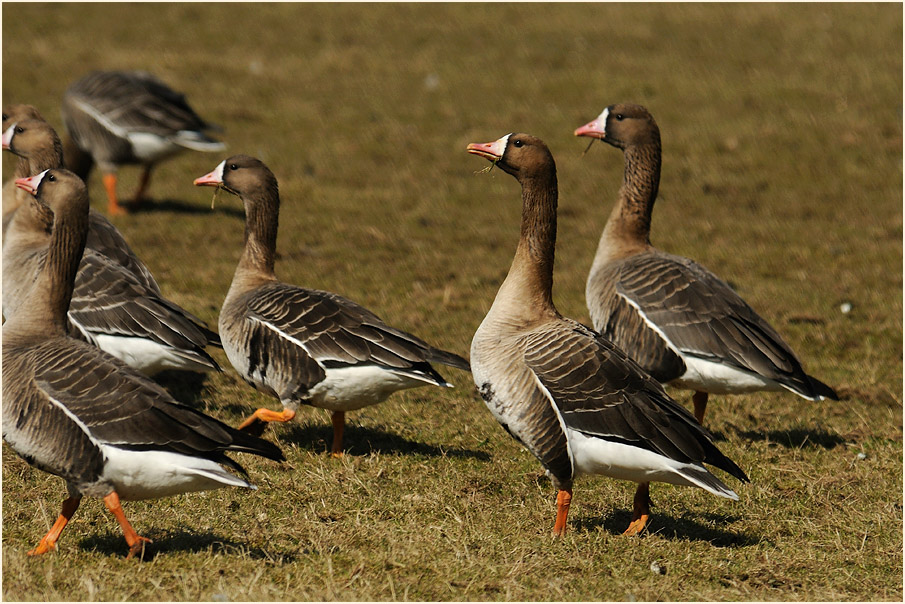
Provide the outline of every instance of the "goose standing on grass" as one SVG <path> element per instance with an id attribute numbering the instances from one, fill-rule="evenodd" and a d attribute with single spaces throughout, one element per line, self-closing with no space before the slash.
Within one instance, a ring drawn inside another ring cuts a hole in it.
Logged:
<path id="1" fill-rule="evenodd" d="M 44 220 L 53 226 L 45 262 L 25 301 L 2 327 L 2 360 L 3 368 L 2 411 L 3 438 L 29 464 L 65 479 L 69 495 L 55 524 L 29 555 L 43 554 L 53 549 L 62 531 L 78 507 L 82 496 L 100 497 L 122 527 L 131 555 L 140 554 L 148 539 L 139 536 L 126 519 L 119 500 L 157 498 L 182 493 L 231 486 L 254 488 L 248 481 L 225 470 L 222 465 L 246 475 L 240 465 L 225 455 L 227 451 L 248 452 L 281 462 L 285 458 L 275 445 L 234 429 L 172 399 L 163 389 L 101 350 L 68 337 L 66 314 L 88 229 L 88 197 L 84 183 L 72 172 L 50 169 L 30 178 L 16 180 L 17 185 L 35 196 L 20 212 L 45 216 Z"/>
<path id="2" fill-rule="evenodd" d="M 475 334 L 470 348 L 474 382 L 495 419 L 518 441 L 542 462 L 558 491 L 554 534 L 564 535 L 574 477 L 583 474 L 599 474 L 640 483 L 634 498 L 632 521 L 624 534 L 633 535 L 644 529 L 650 513 L 649 481 L 700 487 L 715 495 L 737 500 L 737 495 L 702 465 L 708 462 L 747 483 L 744 472 L 714 446 L 710 436 L 686 410 L 673 401 L 661 386 L 603 336 L 577 322 L 562 317 L 553 304 L 552 291 L 558 193 L 555 161 L 544 143 L 532 135 L 511 133 L 492 143 L 467 145 L 467 152 L 486 158 L 519 181 L 522 191 L 521 233 L 513 263 L 488 313 Z"/>
<path id="3" fill-rule="evenodd" d="M 426 385 L 452 387 L 429 363 L 437 363 L 468 371 L 468 361 L 456 355 L 433 347 L 414 336 L 386 325 L 379 317 L 361 306 L 334 293 L 303 288 L 278 281 L 274 269 L 280 200 L 276 177 L 259 159 L 238 154 L 221 162 L 212 172 L 195 180 L 194 185 L 219 187 L 241 198 L 246 212 L 245 246 L 220 314 L 219 326 L 224 349 L 233 367 L 251 386 L 277 397 L 283 405 L 282 413 L 260 408 L 241 425 L 239 429 L 262 431 L 267 422 L 292 420 L 300 403 L 330 410 L 334 432 L 332 455 L 341 455 L 345 412 L 382 402 L 394 391 Z"/>
<path id="4" fill-rule="evenodd" d="M 639 105 L 621 104 L 607 107 L 598 118 L 576 130 L 575 135 L 599 139 L 623 150 L 625 159 L 624 175 L 619 197 L 601 237 L 586 286 L 587 305 L 595 328 L 624 350 L 658 381 L 693 390 L 694 417 L 702 424 L 709 393 L 718 394 L 787 390 L 813 401 L 839 398 L 831 387 L 806 374 L 796 356 L 780 335 L 722 280 L 694 261 L 662 252 L 651 245 L 649 238 L 652 212 L 659 186 L 661 152 L 659 128 L 650 113 Z"/>
<path id="5" fill-rule="evenodd" d="M 86 180 L 95 162 L 103 173 L 103 182 L 108 198 L 108 210 L 111 215 L 125 214 L 127 210 L 119 203 L 116 191 L 117 171 L 122 164 L 141 164 L 143 169 L 134 204 L 139 207 L 144 201 L 152 169 L 156 163 L 186 149 L 207 152 L 218 152 L 226 148 L 224 144 L 207 136 L 203 131 L 217 128 L 201 118 L 188 104 L 184 95 L 173 90 L 149 73 L 137 71 L 94 71 L 74 82 L 64 93 L 61 109 L 63 122 L 72 141 L 67 141 L 66 154 L 67 167 Z"/>
<path id="6" fill-rule="evenodd" d="M 76 278 L 75 292 L 68 312 L 74 335 L 96 345 L 149 376 L 165 369 L 199 371 L 219 370 L 219 366 L 204 349 L 207 345 L 219 346 L 219 336 L 204 325 L 202 321 L 163 297 L 148 269 L 132 252 L 117 229 L 98 212 L 89 212 L 88 244 Z M 7 317 L 23 302 L 46 257 L 51 227 L 48 216 L 16 211 L 5 235 L 3 249 L 3 312 Z M 2 137 L 3 147 L 26 161 L 26 172 L 31 175 L 62 166 L 61 144 L 53 128 L 44 121 L 31 119 L 11 124 Z"/>

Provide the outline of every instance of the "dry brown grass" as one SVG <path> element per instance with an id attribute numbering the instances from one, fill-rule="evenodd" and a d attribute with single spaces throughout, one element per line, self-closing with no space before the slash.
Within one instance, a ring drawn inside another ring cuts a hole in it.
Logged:
<path id="1" fill-rule="evenodd" d="M 125 561 L 121 533 L 98 501 L 85 501 L 54 553 L 34 561 L 25 557 L 57 513 L 64 486 L 3 448 L 3 598 L 9 600 L 902 600 L 902 7 L 895 4 L 609 5 L 3 4 L 3 102 L 33 102 L 57 125 L 59 98 L 69 81 L 92 68 L 145 68 L 186 93 L 200 113 L 223 125 L 230 151 L 259 155 L 278 176 L 283 196 L 277 272 L 287 281 L 342 293 L 439 346 L 464 354 L 512 259 L 519 211 L 517 184 L 502 172 L 475 176 L 485 163 L 464 153 L 466 143 L 489 141 L 516 129 L 541 136 L 557 158 L 561 192 L 555 299 L 562 313 L 585 322 L 584 282 L 599 234 L 617 192 L 622 164 L 617 150 L 576 139 L 570 133 L 612 102 L 645 103 L 659 121 L 664 141 L 664 170 L 652 235 L 657 246 L 698 260 L 728 281 L 785 336 L 812 373 L 841 390 L 843 402 L 814 404 L 781 393 L 715 398 L 708 418 L 723 450 L 753 478 L 734 504 L 697 490 L 655 485 L 652 532 L 637 540 L 620 536 L 630 514 L 631 485 L 599 478 L 578 481 L 567 538 L 552 541 L 553 491 L 537 463 L 494 422 L 463 372 L 445 371 L 458 388 L 410 391 L 352 415 L 343 460 L 325 456 L 330 427 L 322 410 L 302 411 L 296 424 L 271 430 L 290 460 L 283 465 L 243 458 L 260 491 L 226 490 L 125 505 L 134 526 L 154 539 L 156 555 L 147 562 Z M 238 201 L 222 197 L 212 213 L 209 192 L 190 185 L 222 158 L 190 153 L 160 167 L 152 184 L 154 210 L 115 221 L 173 299 L 214 324 L 240 250 L 242 228 Z M 229 372 L 203 379 L 166 376 L 179 397 L 230 423 L 268 401 Z M 97 176 L 90 183 L 94 204 L 105 205 Z M 121 186 L 133 190 L 137 171 L 125 169 Z"/>

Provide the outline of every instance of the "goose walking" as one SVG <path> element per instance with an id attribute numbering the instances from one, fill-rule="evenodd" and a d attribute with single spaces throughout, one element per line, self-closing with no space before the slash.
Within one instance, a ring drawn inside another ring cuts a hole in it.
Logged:
<path id="1" fill-rule="evenodd" d="M 220 314 L 219 327 L 225 352 L 236 371 L 252 386 L 281 400 L 283 412 L 260 408 L 239 427 L 259 432 L 268 422 L 292 420 L 300 403 L 330 410 L 334 432 L 332 455 L 341 455 L 345 412 L 382 402 L 395 391 L 426 385 L 452 387 L 430 364 L 437 363 L 468 371 L 468 361 L 456 355 L 433 347 L 414 336 L 389 326 L 372 312 L 336 294 L 287 284 L 277 280 L 274 269 L 280 200 L 277 180 L 269 168 L 256 158 L 238 154 L 221 162 L 212 172 L 195 180 L 194 185 L 218 187 L 242 198 L 246 215 L 245 246 Z"/>
<path id="2" fill-rule="evenodd" d="M 281 462 L 283 455 L 275 445 L 234 429 L 172 399 L 162 388 L 97 348 L 68 337 L 66 313 L 88 230 L 88 197 L 83 181 L 66 170 L 49 170 L 27 179 L 17 179 L 16 184 L 36 197 L 19 212 L 40 216 L 53 225 L 46 260 L 24 303 L 9 316 L 2 329 L 2 358 L 3 368 L 2 413 L 3 438 L 29 464 L 65 479 L 68 491 L 60 516 L 30 555 L 42 554 L 52 550 L 83 496 L 100 497 L 121 526 L 131 555 L 139 554 L 148 540 L 138 535 L 126 518 L 119 500 L 147 499 L 228 486 L 255 488 L 246 479 L 226 470 L 223 465 L 245 476 L 243 468 L 225 454 L 230 451 L 251 453 Z"/>
<path id="3" fill-rule="evenodd" d="M 219 336 L 205 326 L 203 322 L 163 296 L 147 268 L 134 254 L 115 227 L 103 215 L 92 211 L 89 215 L 88 243 L 76 279 L 75 289 L 68 315 L 74 329 L 71 334 L 96 345 L 147 375 L 152 375 L 167 369 L 198 371 L 220 370 L 217 362 L 204 350 L 207 345 L 219 346 Z M 17 212 L 13 216 L 4 238 L 3 253 L 3 313 L 8 316 L 23 302 L 46 257 L 51 225 L 48 216 Z M 2 146 L 26 161 L 26 176 L 61 167 L 62 155 L 60 140 L 51 126 L 43 121 L 31 119 L 12 123 L 2 136 Z"/>
<path id="4" fill-rule="evenodd" d="M 715 495 L 737 500 L 737 495 L 702 465 L 706 462 L 747 483 L 745 472 L 716 448 L 709 433 L 665 393 L 662 387 L 607 339 L 579 323 L 561 316 L 553 304 L 552 292 L 558 192 L 555 162 L 545 143 L 530 135 L 513 133 L 491 143 L 467 145 L 467 152 L 486 158 L 519 181 L 522 192 L 522 212 L 520 236 L 513 263 L 488 312 L 475 334 L 470 348 L 473 379 L 489 410 L 505 429 L 542 462 L 558 491 L 554 534 L 564 535 L 574 478 L 582 474 L 599 474 L 640 483 L 634 497 L 632 521 L 624 534 L 633 535 L 644 529 L 650 514 L 649 482 L 656 481 L 702 488 Z"/>
<path id="5" fill-rule="evenodd" d="M 126 210 L 119 202 L 116 191 L 117 171 L 120 166 L 128 164 L 141 164 L 143 169 L 135 201 L 136 206 L 143 203 L 152 170 L 156 163 L 186 149 L 207 152 L 218 152 L 226 148 L 224 144 L 209 137 L 204 131 L 217 128 L 204 120 L 189 106 L 184 95 L 173 90 L 150 73 L 137 71 L 94 71 L 76 81 L 65 91 L 61 108 L 63 122 L 72 142 L 67 141 L 66 156 L 67 167 L 86 180 L 95 163 L 103 173 L 103 182 L 108 198 L 108 210 L 111 215 L 125 214 Z"/>
<path id="6" fill-rule="evenodd" d="M 660 130 L 648 110 L 638 105 L 620 104 L 607 107 L 595 120 L 575 130 L 575 135 L 596 138 L 623 150 L 625 159 L 624 176 L 618 199 L 603 231 L 587 282 L 585 298 L 595 328 L 624 350 L 658 381 L 694 391 L 693 400 L 695 418 L 702 424 L 709 394 L 788 390 L 808 400 L 839 399 L 833 389 L 805 372 L 794 353 L 777 332 L 728 285 L 695 261 L 660 251 L 650 244 L 651 216 L 659 185 L 661 157 Z"/>

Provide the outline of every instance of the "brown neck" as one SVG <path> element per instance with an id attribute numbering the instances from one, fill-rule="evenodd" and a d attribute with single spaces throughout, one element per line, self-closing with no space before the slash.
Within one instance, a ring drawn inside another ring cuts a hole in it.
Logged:
<path id="1" fill-rule="evenodd" d="M 608 220 L 603 236 L 611 241 L 618 241 L 627 247 L 634 248 L 638 247 L 645 248 L 650 245 L 650 229 L 652 212 L 658 190 L 661 162 L 660 146 L 658 142 L 649 144 L 626 147 L 624 151 L 625 165 L 622 186 L 619 193 L 619 199 Z"/>
<path id="2" fill-rule="evenodd" d="M 34 152 L 29 158 L 29 168 L 33 176 L 45 170 L 63 168 L 63 153 L 62 146 L 58 138 L 50 144 Z"/>
<path id="3" fill-rule="evenodd" d="M 556 312 L 552 299 L 553 271 L 557 221 L 557 211 L 558 191 L 556 174 L 554 169 L 551 173 L 520 179 L 523 205 L 519 243 L 508 275 L 500 289 L 499 298 L 505 299 L 510 306 L 508 313 L 517 312 L 526 318 L 538 315 Z"/>
<path id="4" fill-rule="evenodd" d="M 238 270 L 265 278 L 275 278 L 274 269 L 280 199 L 277 185 L 275 181 L 255 193 L 243 197 L 246 213 L 245 236 L 245 247 L 239 263 Z"/>
<path id="5" fill-rule="evenodd" d="M 38 277 L 12 321 L 19 328 L 26 328 L 29 332 L 53 335 L 61 335 L 67 333 L 67 313 L 73 292 L 75 279 L 86 242 L 88 227 L 88 206 L 87 195 L 83 195 L 77 204 L 69 204 L 55 214 L 46 261 Z"/>

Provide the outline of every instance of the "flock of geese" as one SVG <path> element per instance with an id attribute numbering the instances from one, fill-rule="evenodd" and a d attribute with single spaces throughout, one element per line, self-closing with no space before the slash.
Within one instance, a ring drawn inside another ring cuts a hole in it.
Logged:
<path id="1" fill-rule="evenodd" d="M 334 431 L 332 454 L 341 456 L 345 412 L 379 403 L 398 390 L 427 385 L 451 387 L 434 364 L 469 371 L 492 416 L 542 463 L 558 491 L 554 534 L 565 534 L 574 478 L 585 473 L 638 482 L 628 535 L 642 532 L 650 516 L 650 481 L 697 487 L 736 500 L 738 495 L 704 466 L 710 464 L 747 483 L 743 469 L 721 453 L 702 424 L 708 395 L 784 389 L 810 400 L 838 399 L 832 388 L 808 375 L 781 336 L 725 283 L 694 261 L 659 251 L 650 244 L 651 217 L 659 183 L 661 156 L 659 129 L 647 109 L 636 105 L 612 105 L 574 134 L 604 141 L 624 151 L 625 169 L 619 197 L 603 232 L 587 284 L 587 301 L 594 329 L 562 316 L 553 305 L 552 290 L 558 195 L 555 161 L 543 140 L 515 132 L 489 143 L 471 143 L 466 149 L 516 178 L 521 187 L 522 213 L 520 235 L 512 265 L 472 342 L 469 361 L 389 325 L 371 311 L 335 293 L 304 288 L 280 281 L 274 271 L 280 196 L 276 176 L 258 159 L 243 155 L 230 156 L 193 184 L 220 188 L 241 198 L 245 212 L 244 248 L 219 316 L 218 333 L 163 295 L 152 274 L 106 217 L 90 208 L 85 182 L 94 163 L 102 173 L 110 215 L 128 211 L 116 194 L 116 170 L 126 163 L 145 167 L 136 200 L 144 199 L 153 165 L 183 149 L 220 152 L 224 146 L 204 133 L 216 128 L 198 116 L 182 96 L 146 72 L 93 72 L 66 89 L 61 110 L 67 137 L 65 143 L 33 106 L 4 107 L 2 147 L 19 157 L 15 177 L 3 186 L 3 240 L 2 419 L 4 440 L 31 465 L 65 479 L 68 493 L 57 521 L 29 555 L 50 552 L 84 496 L 100 497 L 122 527 L 131 555 L 141 554 L 147 541 L 130 526 L 119 502 L 231 486 L 254 488 L 243 468 L 226 453 L 245 452 L 282 462 L 280 448 L 260 437 L 269 422 L 290 422 L 302 403 L 330 410 Z M 234 369 L 249 385 L 278 399 L 283 410 L 257 409 L 236 429 L 179 402 L 150 378 L 164 369 L 199 371 L 221 370 L 206 348 L 222 347 Z M 661 383 L 693 390 L 694 416 L 670 397 Z"/>

